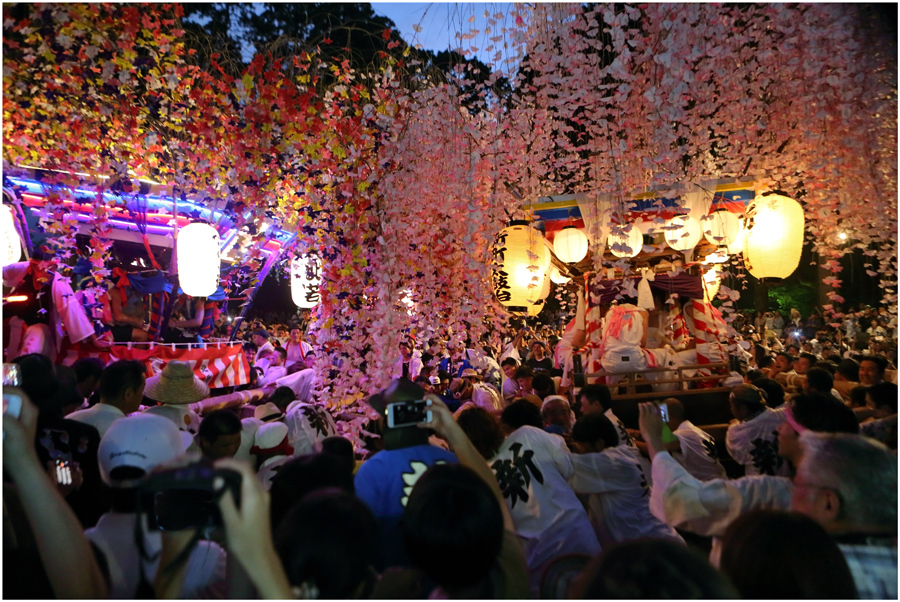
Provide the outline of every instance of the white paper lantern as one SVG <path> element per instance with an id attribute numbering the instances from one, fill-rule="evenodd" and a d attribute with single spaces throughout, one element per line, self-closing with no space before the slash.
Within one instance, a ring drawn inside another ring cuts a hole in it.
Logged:
<path id="1" fill-rule="evenodd" d="M 549 265 L 545 240 L 539 231 L 535 230 L 525 223 L 515 223 L 499 232 L 492 251 L 493 261 L 493 273 L 492 277 L 494 292 L 498 301 L 510 312 L 527 313 L 529 304 L 539 299 L 544 287 L 544 282 Z"/>
<path id="2" fill-rule="evenodd" d="M 21 259 L 22 251 L 22 247 L 20 238 L 15 226 L 14 216 L 11 208 L 7 205 L 2 205 L 2 209 L 0 209 L 0 237 L 0 266 L 5 266 L 17 262 Z"/>
<path id="3" fill-rule="evenodd" d="M 674 250 L 681 252 L 692 251 L 699 241 L 702 235 L 701 227 L 698 221 L 689 215 L 679 215 L 672 218 L 666 222 L 665 237 L 667 244 Z"/>
<path id="4" fill-rule="evenodd" d="M 206 297 L 215 293 L 218 287 L 220 271 L 220 242 L 218 233 L 213 226 L 201 223 L 192 223 L 179 230 L 177 238 L 177 263 L 179 282 L 182 290 L 186 295 L 194 297 Z"/>
<path id="5" fill-rule="evenodd" d="M 552 282 L 558 284 L 564 284 L 570 282 L 571 278 L 562 275 L 558 268 L 552 267 L 550 271 L 549 277 Z"/>
<path id="6" fill-rule="evenodd" d="M 634 257 L 639 254 L 643 246 L 643 237 L 639 228 L 633 223 L 629 223 L 617 234 L 614 229 L 608 237 L 607 245 L 610 250 L 616 257 L 629 258 Z"/>
<path id="7" fill-rule="evenodd" d="M 701 222 L 706 240 L 717 246 L 727 246 L 732 244 L 739 240 L 742 230 L 742 226 L 741 221 L 737 215 L 727 210 L 720 210 L 703 217 Z"/>
<path id="8" fill-rule="evenodd" d="M 745 224 L 743 219 L 739 219 L 739 229 L 734 241 L 727 245 L 727 251 L 729 255 L 740 255 L 743 249 L 745 229 Z"/>
<path id="9" fill-rule="evenodd" d="M 787 197 L 778 195 L 756 196 L 747 208 L 743 252 L 745 266 L 753 276 L 759 279 L 783 279 L 791 275 L 798 266 L 802 251 L 805 224 L 803 210 L 799 202 Z"/>
<path id="10" fill-rule="evenodd" d="M 704 300 L 708 302 L 712 301 L 718 293 L 721 282 L 721 273 L 718 265 L 711 265 L 703 274 L 703 278 Z"/>
<path id="11" fill-rule="evenodd" d="M 574 227 L 570 226 L 558 232 L 555 237 L 553 243 L 553 247 L 556 255 L 563 263 L 578 263 L 587 255 L 588 249 L 588 240 L 586 234 L 582 231 Z"/>
<path id="12" fill-rule="evenodd" d="M 544 301 L 540 301 L 536 304 L 530 304 L 527 308 L 526 315 L 529 317 L 536 317 L 542 311 L 545 306 Z"/>
<path id="13" fill-rule="evenodd" d="M 294 258 L 291 263 L 291 286 L 292 300 L 298 307 L 308 309 L 316 306 L 320 300 L 321 266 L 319 259 L 316 255 L 308 253 Z"/>

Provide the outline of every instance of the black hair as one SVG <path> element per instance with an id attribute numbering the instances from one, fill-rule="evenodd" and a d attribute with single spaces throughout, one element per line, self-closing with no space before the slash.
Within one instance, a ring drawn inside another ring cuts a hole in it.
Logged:
<path id="1" fill-rule="evenodd" d="M 769 355 L 765 355 L 757 360 L 757 364 L 760 369 L 768 367 L 774 364 L 775 360 L 773 356 Z"/>
<path id="2" fill-rule="evenodd" d="M 533 426 L 539 429 L 543 429 L 543 421 L 540 414 L 540 409 L 533 403 L 525 399 L 520 399 L 513 402 L 503 410 L 500 421 L 514 430 L 526 425 Z"/>
<path id="3" fill-rule="evenodd" d="M 522 365 L 517 367 L 515 371 L 513 376 L 513 380 L 516 380 L 520 378 L 534 378 L 534 372 L 530 365 Z"/>
<path id="4" fill-rule="evenodd" d="M 731 579 L 744 599 L 854 599 L 858 597 L 853 576 L 840 549 L 831 536 L 814 520 L 800 513 L 769 510 L 755 510 L 739 516 L 728 528 L 722 541 L 721 571 Z"/>
<path id="5" fill-rule="evenodd" d="M 441 370 L 439 369 L 437 374 L 439 378 L 441 381 L 448 380 L 448 381 L 452 378 L 450 372 L 449 372 L 445 370 Z"/>
<path id="6" fill-rule="evenodd" d="M 834 384 L 833 376 L 826 370 L 818 367 L 808 369 L 806 374 L 807 384 L 810 390 L 830 394 Z"/>
<path id="7" fill-rule="evenodd" d="M 278 386 L 268 399 L 272 403 L 283 413 L 289 404 L 296 400 L 296 394 L 290 387 L 284 386 Z"/>
<path id="8" fill-rule="evenodd" d="M 765 392 L 767 405 L 772 408 L 777 408 L 783 405 L 785 393 L 783 387 L 780 383 L 773 379 L 763 377 L 752 380 L 751 384 Z"/>
<path id="9" fill-rule="evenodd" d="M 791 407 L 795 421 L 800 425 L 812 431 L 827 433 L 842 433 L 859 434 L 859 424 L 854 412 L 848 407 L 829 394 L 817 392 L 805 395 L 798 395 L 792 398 Z"/>
<path id="10" fill-rule="evenodd" d="M 799 353 L 798 359 L 805 359 L 809 362 L 810 366 L 815 366 L 817 360 L 816 356 L 812 354 L 807 352 Z"/>
<path id="11" fill-rule="evenodd" d="M 258 351 L 258 347 L 254 342 L 250 341 L 246 341 L 242 343 L 242 349 L 244 352 L 251 351 Z"/>
<path id="12" fill-rule="evenodd" d="M 496 420 L 487 410 L 479 407 L 470 407 L 459 414 L 457 421 L 459 426 L 467 436 L 475 448 L 486 460 L 490 460 L 497 452 L 504 441 L 504 437 Z"/>
<path id="13" fill-rule="evenodd" d="M 431 466 L 417 482 L 410 495 L 401 523 L 402 532 L 410 559 L 432 580 L 450 593 L 482 582 L 489 574 L 501 549 L 503 534 L 503 515 L 499 501 L 490 488 L 473 470 L 461 465 L 445 464 Z"/>
<path id="14" fill-rule="evenodd" d="M 870 387 L 863 385 L 859 385 L 852 388 L 849 393 L 850 408 L 865 407 L 866 405 L 866 395 Z"/>
<path id="15" fill-rule="evenodd" d="M 725 576 L 716 571 L 703 556 L 696 551 L 670 540 L 656 539 L 642 539 L 616 544 L 606 549 L 588 564 L 577 583 L 572 597 L 586 599 L 734 599 L 739 596 Z"/>
<path id="16" fill-rule="evenodd" d="M 20 356 L 12 361 L 18 366 L 20 383 L 20 387 L 37 407 L 41 415 L 61 416 L 64 404 L 60 391 L 60 382 L 56 368 L 49 358 L 37 353 Z"/>
<path id="17" fill-rule="evenodd" d="M 780 351 L 776 353 L 776 357 L 779 356 L 784 357 L 788 360 L 789 364 L 792 364 L 795 360 L 796 358 L 791 354 L 785 351 Z"/>
<path id="18" fill-rule="evenodd" d="M 215 410 L 204 416 L 200 424 L 198 431 L 199 438 L 209 443 L 213 443 L 221 436 L 227 436 L 241 433 L 242 427 L 241 421 L 231 410 L 225 409 Z"/>
<path id="19" fill-rule="evenodd" d="M 275 352 L 279 353 L 282 357 L 283 359 L 287 359 L 287 353 L 286 349 L 285 349 L 279 345 L 275 347 Z"/>
<path id="20" fill-rule="evenodd" d="M 898 398 L 898 385 L 888 382 L 882 382 L 868 388 L 867 394 L 871 399 L 877 409 L 886 408 L 893 414 L 897 414 Z"/>
<path id="21" fill-rule="evenodd" d="M 77 383 L 80 383 L 92 377 L 99 380 L 104 370 L 104 364 L 99 358 L 89 357 L 79 359 L 71 366 L 75 373 Z"/>
<path id="22" fill-rule="evenodd" d="M 514 358 L 510 356 L 508 356 L 500 363 L 501 367 L 506 366 L 511 366 L 515 367 L 518 366 L 519 362 Z"/>
<path id="23" fill-rule="evenodd" d="M 753 413 L 761 411 L 767 406 L 767 399 L 765 391 L 753 385 L 748 385 L 744 384 L 736 387 L 731 391 L 730 399 L 736 404 L 744 407 L 748 413 Z"/>
<path id="24" fill-rule="evenodd" d="M 859 378 L 859 363 L 855 360 L 851 358 L 844 358 L 838 364 L 837 369 L 837 373 L 842 375 L 847 380 L 853 382 L 858 382 Z"/>
<path id="25" fill-rule="evenodd" d="M 344 437 L 335 435 L 327 437 L 321 441 L 323 454 L 329 454 L 341 460 L 346 471 L 352 475 L 356 464 L 355 455 L 353 444 L 350 440 Z"/>
<path id="26" fill-rule="evenodd" d="M 865 356 L 860 359 L 860 364 L 864 361 L 869 361 L 875 363 L 878 370 L 879 374 L 883 374 L 887 368 L 888 362 L 886 358 L 880 355 L 873 355 L 869 356 Z"/>
<path id="27" fill-rule="evenodd" d="M 599 403 L 605 411 L 610 408 L 612 403 L 612 399 L 610 391 L 606 386 L 597 384 L 590 384 L 580 389 L 579 398 L 584 397 L 591 403 Z"/>
<path id="28" fill-rule="evenodd" d="M 545 372 L 541 371 L 535 375 L 532 381 L 532 387 L 537 394 L 542 398 L 555 393 L 555 384 L 551 376 Z"/>
<path id="29" fill-rule="evenodd" d="M 421 376 L 416 376 L 413 380 L 414 383 L 421 386 L 430 386 L 430 380 L 428 377 L 419 375 Z"/>
<path id="30" fill-rule="evenodd" d="M 368 506 L 352 494 L 339 490 L 327 489 L 310 494 L 288 512 L 275 533 L 275 547 L 290 584 L 295 587 L 305 584 L 316 588 L 320 599 L 347 599 L 355 597 L 358 588 L 369 580 L 372 566 L 376 561 L 378 546 L 378 527 L 374 516 Z"/>
<path id="31" fill-rule="evenodd" d="M 581 417 L 574 424 L 571 435 L 573 440 L 582 443 L 593 445 L 598 441 L 602 441 L 606 448 L 618 446 L 619 437 L 616 428 L 606 416 L 599 412 L 595 412 Z"/>
<path id="32" fill-rule="evenodd" d="M 763 377 L 763 372 L 758 369 L 749 369 L 745 375 L 747 380 L 749 380 L 752 384 L 756 380 Z"/>
<path id="33" fill-rule="evenodd" d="M 314 491 L 325 488 L 337 488 L 351 494 L 355 493 L 353 475 L 345 470 L 346 466 L 344 461 L 332 453 L 324 453 L 299 456 L 284 463 L 271 481 L 270 496 L 270 522 L 273 533 L 277 532 L 281 523 L 292 507 L 306 496 Z"/>
<path id="34" fill-rule="evenodd" d="M 142 362 L 135 360 L 118 360 L 108 365 L 103 371 L 101 376 L 98 390 L 102 399 L 111 401 L 120 399 L 127 389 L 137 390 L 145 381 L 145 368 Z"/>

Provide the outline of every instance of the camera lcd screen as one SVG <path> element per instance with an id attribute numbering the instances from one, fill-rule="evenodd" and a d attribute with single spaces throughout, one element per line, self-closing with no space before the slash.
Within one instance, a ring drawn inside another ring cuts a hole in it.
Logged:
<path id="1" fill-rule="evenodd" d="M 395 403 L 389 404 L 387 408 L 388 416 L 388 426 L 392 427 L 396 427 L 412 425 L 427 421 L 428 415 L 428 408 L 426 400 L 417 400 L 415 401 Z"/>

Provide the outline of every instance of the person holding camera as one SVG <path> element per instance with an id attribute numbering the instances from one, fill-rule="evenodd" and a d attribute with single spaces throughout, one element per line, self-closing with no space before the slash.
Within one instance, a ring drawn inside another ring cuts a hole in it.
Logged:
<path id="1" fill-rule="evenodd" d="M 403 378 L 393 380 L 383 394 L 372 396 L 369 401 L 370 405 L 379 412 L 384 423 L 383 434 L 384 450 L 364 462 L 357 472 L 355 479 L 356 494 L 373 512 L 381 528 L 382 537 L 380 542 L 382 566 L 407 566 L 411 563 L 400 535 L 399 524 L 411 491 L 417 480 L 430 466 L 440 463 L 457 463 L 457 458 L 453 453 L 429 443 L 430 431 L 409 426 L 390 426 L 391 418 L 397 418 L 389 412 L 403 411 L 407 403 L 424 400 L 425 390 Z"/>

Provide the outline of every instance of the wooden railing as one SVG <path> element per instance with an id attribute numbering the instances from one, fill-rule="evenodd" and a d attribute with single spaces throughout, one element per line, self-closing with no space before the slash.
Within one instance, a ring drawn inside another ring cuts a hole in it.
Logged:
<path id="1" fill-rule="evenodd" d="M 604 371 L 582 374 L 587 379 L 597 378 L 609 376 L 620 377 L 618 382 L 609 386 L 614 400 L 631 400 L 642 401 L 676 396 L 680 397 L 694 395 L 701 395 L 730 392 L 730 388 L 723 386 L 723 381 L 730 376 L 728 362 L 721 363 L 696 364 L 673 367 L 653 368 L 635 372 L 616 373 Z M 637 393 L 637 386 L 657 385 L 658 384 L 677 384 L 676 390 L 668 391 Z M 677 377 L 654 380 L 636 379 L 648 374 L 666 373 L 674 372 Z M 718 386 L 701 388 L 689 388 L 691 383 L 715 381 Z M 695 372 L 702 369 L 709 370 L 713 374 L 705 375 L 685 376 L 684 371 L 690 371 Z M 618 392 L 623 388 L 627 391 L 623 394 Z"/>

